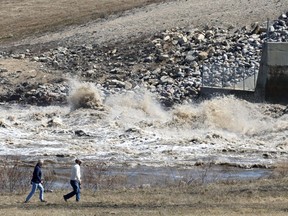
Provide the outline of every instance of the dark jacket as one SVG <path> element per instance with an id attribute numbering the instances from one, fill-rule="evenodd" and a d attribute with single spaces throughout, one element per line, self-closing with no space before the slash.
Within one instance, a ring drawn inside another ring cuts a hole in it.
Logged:
<path id="1" fill-rule="evenodd" d="M 42 174 L 41 167 L 37 162 L 37 164 L 34 169 L 33 176 L 31 182 L 37 183 L 41 183 L 42 178 Z"/>

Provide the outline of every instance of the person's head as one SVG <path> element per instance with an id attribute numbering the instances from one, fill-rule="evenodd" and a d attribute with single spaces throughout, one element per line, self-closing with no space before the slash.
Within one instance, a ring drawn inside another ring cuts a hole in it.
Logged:
<path id="1" fill-rule="evenodd" d="M 41 167 L 43 165 L 44 161 L 41 159 L 39 159 L 37 164 Z"/>
<path id="2" fill-rule="evenodd" d="M 75 163 L 77 163 L 79 165 L 83 164 L 82 163 L 82 161 L 81 160 L 77 158 L 75 161 Z"/>

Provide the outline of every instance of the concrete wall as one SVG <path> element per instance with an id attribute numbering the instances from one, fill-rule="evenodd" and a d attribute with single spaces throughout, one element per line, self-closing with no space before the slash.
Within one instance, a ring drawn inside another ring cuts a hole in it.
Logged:
<path id="1" fill-rule="evenodd" d="M 265 44 L 263 48 L 262 55 L 258 77 L 255 92 L 255 96 L 259 97 L 268 102 L 274 103 L 278 103 L 287 104 L 288 102 L 288 43 L 274 43 L 270 42 Z"/>
<path id="2" fill-rule="evenodd" d="M 201 90 L 199 96 L 200 100 L 203 99 L 209 99 L 216 96 L 227 95 L 233 95 L 238 98 L 244 99 L 248 101 L 255 102 L 255 96 L 254 91 L 241 90 L 231 89 L 216 88 L 208 87 L 201 87 Z"/>
<path id="3" fill-rule="evenodd" d="M 249 91 L 226 89 L 218 88 L 202 87 L 200 93 L 200 97 L 210 98 L 216 95 L 225 95 L 232 94 L 240 98 L 255 102 L 266 102 L 284 104 L 288 104 L 288 43 L 276 43 L 268 42 L 270 43 L 265 43 L 263 48 L 260 65 L 260 69 L 259 69 L 255 91 Z"/>

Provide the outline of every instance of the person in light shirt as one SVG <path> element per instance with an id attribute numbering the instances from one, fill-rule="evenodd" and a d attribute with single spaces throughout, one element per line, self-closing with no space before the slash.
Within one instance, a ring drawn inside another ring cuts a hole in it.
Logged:
<path id="1" fill-rule="evenodd" d="M 79 202 L 80 200 L 81 179 L 81 175 L 80 166 L 82 162 L 80 159 L 76 159 L 75 161 L 75 165 L 72 166 L 71 173 L 70 183 L 73 189 L 73 191 L 63 196 L 63 197 L 66 203 L 68 199 L 69 199 L 75 195 L 76 195 L 76 201 Z"/>

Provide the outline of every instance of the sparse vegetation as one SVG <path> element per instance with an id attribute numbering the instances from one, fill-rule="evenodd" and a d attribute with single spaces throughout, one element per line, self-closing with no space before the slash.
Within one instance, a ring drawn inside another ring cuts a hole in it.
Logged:
<path id="1" fill-rule="evenodd" d="M 27 171 L 28 169 L 24 167 L 21 167 L 20 159 L 16 157 L 12 157 L 13 163 L 9 163 L 9 159 L 7 156 L 4 163 L 1 163 L 0 168 L 0 187 L 3 194 L 3 192 L 16 193 L 20 193 L 27 190 L 28 183 L 30 182 L 31 174 L 29 175 Z"/>
<path id="2" fill-rule="evenodd" d="M 149 185 L 139 185 L 139 187 L 128 187 L 126 170 L 114 175 L 110 173 L 112 168 L 103 163 L 87 165 L 83 171 L 83 176 L 84 180 L 83 185 L 81 202 L 76 205 L 72 199 L 65 203 L 62 197 L 68 190 L 61 188 L 53 188 L 53 184 L 58 180 L 53 169 L 48 166 L 45 169 L 45 198 L 49 202 L 45 204 L 40 203 L 37 198 L 32 198 L 31 202 L 27 204 L 23 203 L 25 197 L 30 189 L 30 175 L 33 167 L 28 167 L 24 168 L 20 166 L 20 160 L 13 158 L 14 160 L 7 158 L 7 163 L 1 162 L 1 190 L 0 205 L 1 213 L 8 215 L 32 215 L 41 213 L 41 215 L 107 215 L 111 214 L 122 215 L 236 215 L 283 215 L 287 214 L 288 188 L 287 167 L 282 164 L 276 166 L 272 176 L 267 179 L 247 180 L 243 181 L 226 179 L 218 181 L 218 177 L 211 174 L 212 170 L 211 164 L 201 166 L 198 172 L 182 178 L 176 178 L 173 180 L 168 180 L 160 185 L 153 186 Z M 210 180 L 213 175 L 215 179 Z"/>
<path id="3" fill-rule="evenodd" d="M 0 19 L 2 20 L 0 23 L 0 42 L 17 40 L 29 36 L 58 30 L 70 25 L 83 24 L 92 20 L 103 19 L 112 14 L 118 13 L 120 16 L 120 13 L 133 8 L 142 6 L 153 3 L 163 2 L 163 0 L 121 0 L 123 1 L 115 0 L 83 0 L 80 2 L 76 0 L 69 0 L 69 7 L 67 7 L 67 1 L 62 1 L 52 0 L 48 1 L 42 0 L 26 0 L 25 3 L 20 0 L 16 0 L 14 1 L 1 1 L 0 14 Z"/>

